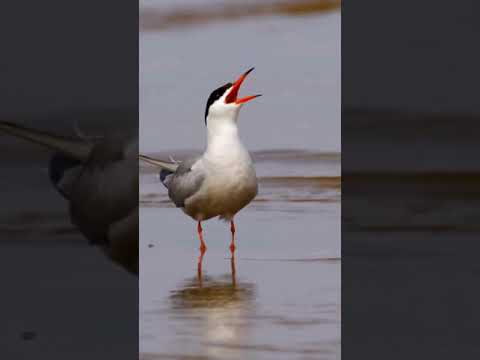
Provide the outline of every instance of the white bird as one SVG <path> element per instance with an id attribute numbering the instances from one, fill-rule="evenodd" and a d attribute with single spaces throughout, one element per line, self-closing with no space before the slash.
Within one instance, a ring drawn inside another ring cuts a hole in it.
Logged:
<path id="1" fill-rule="evenodd" d="M 213 91 L 208 99 L 205 114 L 205 122 L 207 130 L 207 145 L 205 151 L 200 157 L 189 159 L 181 163 L 164 161 L 140 155 L 140 159 L 161 168 L 160 180 L 168 190 L 168 194 L 173 203 L 196 221 L 198 234 L 200 241 L 200 249 L 202 256 L 206 249 L 201 222 L 216 217 L 230 222 L 232 235 L 230 249 L 233 255 L 235 248 L 235 231 L 234 216 L 255 198 L 258 190 L 256 174 L 250 154 L 240 140 L 237 122 L 240 109 L 243 104 L 261 95 L 256 95 L 238 98 L 238 93 L 241 85 L 253 68 L 241 75 L 234 83 L 228 83 Z"/>
<path id="2" fill-rule="evenodd" d="M 72 222 L 91 243 L 100 247 L 109 258 L 132 273 L 138 275 L 138 138 L 119 134 L 111 135 L 93 143 L 82 140 L 54 135 L 7 122 L 0 121 L 0 131 L 46 146 L 56 151 L 50 161 L 49 168 L 50 179 L 55 187 L 69 202 L 70 217 Z"/>

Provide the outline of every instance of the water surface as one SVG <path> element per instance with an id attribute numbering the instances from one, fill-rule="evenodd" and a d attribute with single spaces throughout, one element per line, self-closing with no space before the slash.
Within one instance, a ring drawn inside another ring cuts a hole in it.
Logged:
<path id="1" fill-rule="evenodd" d="M 208 249 L 202 261 L 201 276 L 198 271 L 199 253 L 195 222 L 172 205 L 163 186 L 159 183 L 157 170 L 141 163 L 140 175 L 140 352 L 143 359 L 338 359 L 340 355 L 340 32 L 340 11 L 320 13 L 309 16 L 279 16 L 278 12 L 254 14 L 236 7 L 237 15 L 231 17 L 232 6 L 217 0 L 166 2 L 148 0 L 141 3 L 141 21 L 148 20 L 140 33 L 140 151 L 165 160 L 171 155 L 178 161 L 199 153 L 205 146 L 204 114 L 206 101 L 212 90 L 236 77 L 251 66 L 257 67 L 239 91 L 244 95 L 261 93 L 265 95 L 243 107 L 239 119 L 242 140 L 253 155 L 259 180 L 259 194 L 253 202 L 236 216 L 237 234 L 237 251 L 233 262 L 229 249 L 230 236 L 229 225 L 216 219 L 204 222 L 203 226 Z M 173 16 L 178 9 L 191 11 L 189 17 Z M 255 6 L 266 2 L 247 2 Z"/>
<path id="2" fill-rule="evenodd" d="M 242 138 L 250 150 L 299 149 L 327 152 L 340 152 L 340 90 L 340 12 L 334 12 L 317 16 L 303 17 L 293 17 L 269 16 L 258 19 L 250 18 L 230 23 L 215 23 L 202 26 L 140 33 L 140 151 L 151 152 L 179 149 L 201 149 L 205 144 L 205 127 L 204 122 L 205 104 L 210 93 L 219 86 L 233 80 L 250 67 L 256 67 L 242 86 L 240 95 L 256 94 L 260 93 L 264 95 L 245 105 L 240 113 L 239 122 Z"/>
<path id="3" fill-rule="evenodd" d="M 189 358 L 200 359 L 338 359 L 340 350 L 340 157 L 336 154 L 284 151 L 254 153 L 260 185 L 258 197 L 236 217 L 237 231 L 237 250 L 233 263 L 228 248 L 230 237 L 228 224 L 215 220 L 204 222 L 205 239 L 208 249 L 203 259 L 201 277 L 198 272 L 199 253 L 195 222 L 171 205 L 165 191 L 158 182 L 158 174 L 146 165 L 141 167 L 140 257 L 140 349 L 142 358 L 149 359 Z"/>

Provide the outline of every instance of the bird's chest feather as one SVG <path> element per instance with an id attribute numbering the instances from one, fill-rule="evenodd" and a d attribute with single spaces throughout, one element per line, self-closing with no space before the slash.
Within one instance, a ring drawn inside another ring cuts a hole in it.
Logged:
<path id="1" fill-rule="evenodd" d="M 231 153 L 224 157 L 219 156 L 207 158 L 204 164 L 209 175 L 204 184 L 203 190 L 199 197 L 210 211 L 212 215 L 216 215 L 228 213 L 235 213 L 249 203 L 255 196 L 257 192 L 257 181 L 255 171 L 252 162 L 248 153 L 234 156 Z"/>
<path id="2" fill-rule="evenodd" d="M 220 160 L 210 166 L 210 172 L 213 176 L 209 177 L 207 185 L 208 194 L 223 201 L 227 201 L 247 195 L 256 189 L 256 178 L 255 171 L 251 162 L 249 159 L 241 158 L 236 160 L 228 159 L 225 161 Z"/>

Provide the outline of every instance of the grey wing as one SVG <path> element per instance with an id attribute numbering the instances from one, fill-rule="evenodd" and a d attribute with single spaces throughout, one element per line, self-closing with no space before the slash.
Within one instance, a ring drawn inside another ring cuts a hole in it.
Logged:
<path id="1" fill-rule="evenodd" d="M 185 200 L 196 193 L 200 188 L 205 178 L 205 173 L 200 169 L 192 170 L 192 166 L 198 161 L 198 157 L 181 163 L 175 173 L 171 175 L 168 184 L 168 192 L 170 199 L 174 202 L 177 207 L 185 207 Z"/>

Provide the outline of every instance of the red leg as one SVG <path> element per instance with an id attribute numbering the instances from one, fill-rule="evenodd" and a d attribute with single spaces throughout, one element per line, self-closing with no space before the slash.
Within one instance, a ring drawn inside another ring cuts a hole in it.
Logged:
<path id="1" fill-rule="evenodd" d="M 199 286 L 201 287 L 203 282 L 202 270 L 202 266 L 204 254 L 204 252 L 201 252 L 201 253 L 198 260 L 197 269 L 197 274 Z"/>
<path id="2" fill-rule="evenodd" d="M 204 254 L 207 248 L 203 238 L 203 231 L 200 220 L 199 222 L 198 220 L 198 224 L 197 228 L 198 234 L 200 241 L 200 250 L 202 255 Z"/>
<path id="3" fill-rule="evenodd" d="M 235 225 L 233 220 L 231 220 L 230 225 L 231 223 L 231 228 L 230 226 L 232 237 L 231 239 L 230 250 L 232 254 L 232 258 L 236 248 L 234 241 L 235 239 L 235 231 L 236 233 Z"/>
<path id="4" fill-rule="evenodd" d="M 236 285 L 236 273 L 235 258 L 234 253 L 232 253 L 231 264 L 232 283 L 233 287 L 237 286 Z"/>

